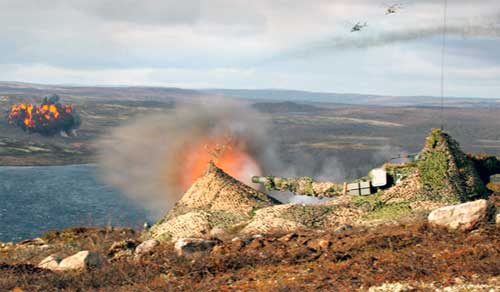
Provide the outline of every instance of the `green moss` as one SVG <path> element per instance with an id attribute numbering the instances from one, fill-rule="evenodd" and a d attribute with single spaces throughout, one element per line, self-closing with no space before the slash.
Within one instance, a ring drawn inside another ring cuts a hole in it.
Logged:
<path id="1" fill-rule="evenodd" d="M 295 205 L 290 208 L 284 213 L 280 217 L 284 219 L 289 220 L 300 223 L 306 226 L 311 227 L 320 227 L 324 222 L 326 217 L 334 212 L 339 207 L 333 206 L 325 206 L 303 205 Z"/>
<path id="2" fill-rule="evenodd" d="M 436 147 L 442 139 L 442 136 L 443 132 L 439 129 L 434 129 L 436 128 L 432 129 L 430 134 L 426 139 L 426 147 L 432 149 Z"/>
<path id="3" fill-rule="evenodd" d="M 399 203 L 394 203 L 388 204 L 382 203 L 377 206 L 370 212 L 365 215 L 362 219 L 369 220 L 391 220 L 398 219 L 411 214 L 412 210 L 408 202 L 403 202 Z"/>
<path id="4" fill-rule="evenodd" d="M 445 183 L 448 177 L 447 170 L 448 172 L 449 159 L 447 153 L 437 150 L 427 153 L 418 161 L 418 167 L 421 179 L 425 189 L 431 192 L 438 192 L 446 186 Z"/>
<path id="5" fill-rule="evenodd" d="M 307 177 L 303 177 L 302 179 L 301 177 L 298 183 L 298 186 L 302 189 L 304 194 L 309 195 L 314 195 L 314 191 L 312 186 L 313 182 L 312 178 Z"/>
<path id="6" fill-rule="evenodd" d="M 380 199 L 380 195 L 376 194 L 372 195 L 366 196 L 354 196 L 350 204 L 352 206 L 350 207 L 358 208 L 362 209 L 362 210 L 367 212 L 371 211 L 384 204 Z"/>
<path id="7" fill-rule="evenodd" d="M 376 194 L 375 195 L 365 196 L 355 196 L 351 202 L 351 207 L 360 208 L 367 213 L 362 217 L 365 220 L 391 220 L 400 218 L 411 213 L 411 209 L 408 202 L 390 203 L 386 203 L 380 199 L 380 195 Z"/>

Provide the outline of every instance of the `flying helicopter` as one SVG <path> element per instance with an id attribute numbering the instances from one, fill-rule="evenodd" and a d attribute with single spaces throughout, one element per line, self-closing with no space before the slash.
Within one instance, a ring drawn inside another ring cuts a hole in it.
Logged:
<path id="1" fill-rule="evenodd" d="M 356 32 L 360 31 L 365 27 L 367 27 L 367 23 L 366 22 L 363 24 L 362 25 L 359 21 L 351 30 L 351 32 Z"/>
<path id="2" fill-rule="evenodd" d="M 392 5 L 388 7 L 387 7 L 386 11 L 386 15 L 394 14 L 398 12 L 402 7 L 401 4 L 394 4 Z"/>

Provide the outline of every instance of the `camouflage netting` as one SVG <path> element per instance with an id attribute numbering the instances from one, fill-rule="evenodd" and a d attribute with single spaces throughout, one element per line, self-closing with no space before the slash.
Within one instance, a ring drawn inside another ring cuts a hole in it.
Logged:
<path id="1" fill-rule="evenodd" d="M 195 182 L 167 215 L 152 227 L 146 236 L 154 238 L 164 237 L 173 239 L 190 235 L 195 236 L 206 235 L 213 227 L 228 227 L 239 222 L 250 219 L 254 214 L 255 210 L 274 205 L 279 204 L 279 202 L 265 194 L 254 189 L 240 182 L 227 174 L 210 162 L 204 174 L 198 179 Z"/>
<path id="2" fill-rule="evenodd" d="M 254 209 L 258 209 L 279 203 L 279 202 L 265 194 L 254 189 L 244 184 L 230 176 L 210 162 L 204 174 L 198 179 L 194 183 L 168 214 L 172 216 L 177 216 L 192 210 L 220 210 L 238 214 L 250 214 Z"/>
<path id="3" fill-rule="evenodd" d="M 273 232 L 285 232 L 302 229 L 331 228 L 344 224 L 352 223 L 364 212 L 348 206 L 352 197 L 345 197 L 335 200 L 314 205 L 292 204 L 282 204 L 263 193 L 253 189 L 236 180 L 211 163 L 202 177 L 198 179 L 169 213 L 149 230 L 143 237 L 164 240 L 174 240 L 184 237 L 209 237 L 216 228 L 221 228 L 230 233 L 238 233 L 251 234 Z"/>
<path id="4" fill-rule="evenodd" d="M 383 193 L 382 198 L 385 202 L 418 201 L 425 201 L 446 203 L 455 203 L 473 200 L 487 196 L 487 191 L 473 163 L 461 149 L 458 143 L 446 133 L 438 129 L 433 129 L 427 139 L 419 158 L 416 163 L 405 165 L 399 169 L 388 166 L 389 174 L 393 171 L 397 173 L 406 172 L 406 175 L 393 187 Z"/>
<path id="5" fill-rule="evenodd" d="M 460 148 L 459 144 L 447 134 L 437 129 L 433 129 L 426 140 L 426 143 L 417 164 L 423 186 L 429 199 L 432 200 L 448 202 L 463 202 L 485 197 L 487 192 L 472 162 Z"/>

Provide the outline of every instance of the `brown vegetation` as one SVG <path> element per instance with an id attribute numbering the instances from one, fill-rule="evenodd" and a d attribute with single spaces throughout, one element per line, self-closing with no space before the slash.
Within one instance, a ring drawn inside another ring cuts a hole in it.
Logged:
<path id="1" fill-rule="evenodd" d="M 27 247 L 0 251 L 0 288 L 8 291 L 17 287 L 27 291 L 190 291 L 194 290 L 207 291 L 295 291 L 299 290 L 310 291 L 345 291 L 379 285 L 385 282 L 414 281 L 433 282 L 439 285 L 449 285 L 457 281 L 472 283 L 489 283 L 500 276 L 500 233 L 495 225 L 485 224 L 473 233 L 461 233 L 432 228 L 423 222 L 409 225 L 379 226 L 368 231 L 363 228 L 339 232 L 299 232 L 285 235 L 275 234 L 254 239 L 232 241 L 228 239 L 217 245 L 209 256 L 193 260 L 178 257 L 170 244 L 159 245 L 152 254 L 135 261 L 128 257 L 112 262 L 101 268 L 82 273 L 74 272 L 60 273 L 39 269 L 34 266 L 40 259 L 54 252 L 52 247 L 42 251 L 30 259 L 26 254 L 19 256 Z M 90 247 L 105 253 L 114 240 L 130 239 L 137 235 L 124 230 L 94 229 L 74 229 L 58 233 L 53 233 L 44 237 L 49 246 L 58 247 L 64 252 L 68 249 Z"/>

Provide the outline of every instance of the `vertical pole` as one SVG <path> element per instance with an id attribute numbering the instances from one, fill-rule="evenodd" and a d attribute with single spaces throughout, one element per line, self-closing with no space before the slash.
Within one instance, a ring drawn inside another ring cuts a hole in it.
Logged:
<path id="1" fill-rule="evenodd" d="M 445 55 L 446 45 L 447 23 L 447 8 L 448 0 L 444 0 L 443 18 L 442 37 L 441 63 L 441 101 L 440 116 L 441 130 L 444 130 L 444 100 L 445 88 L 444 90 L 445 76 L 444 70 L 445 64 Z"/>

